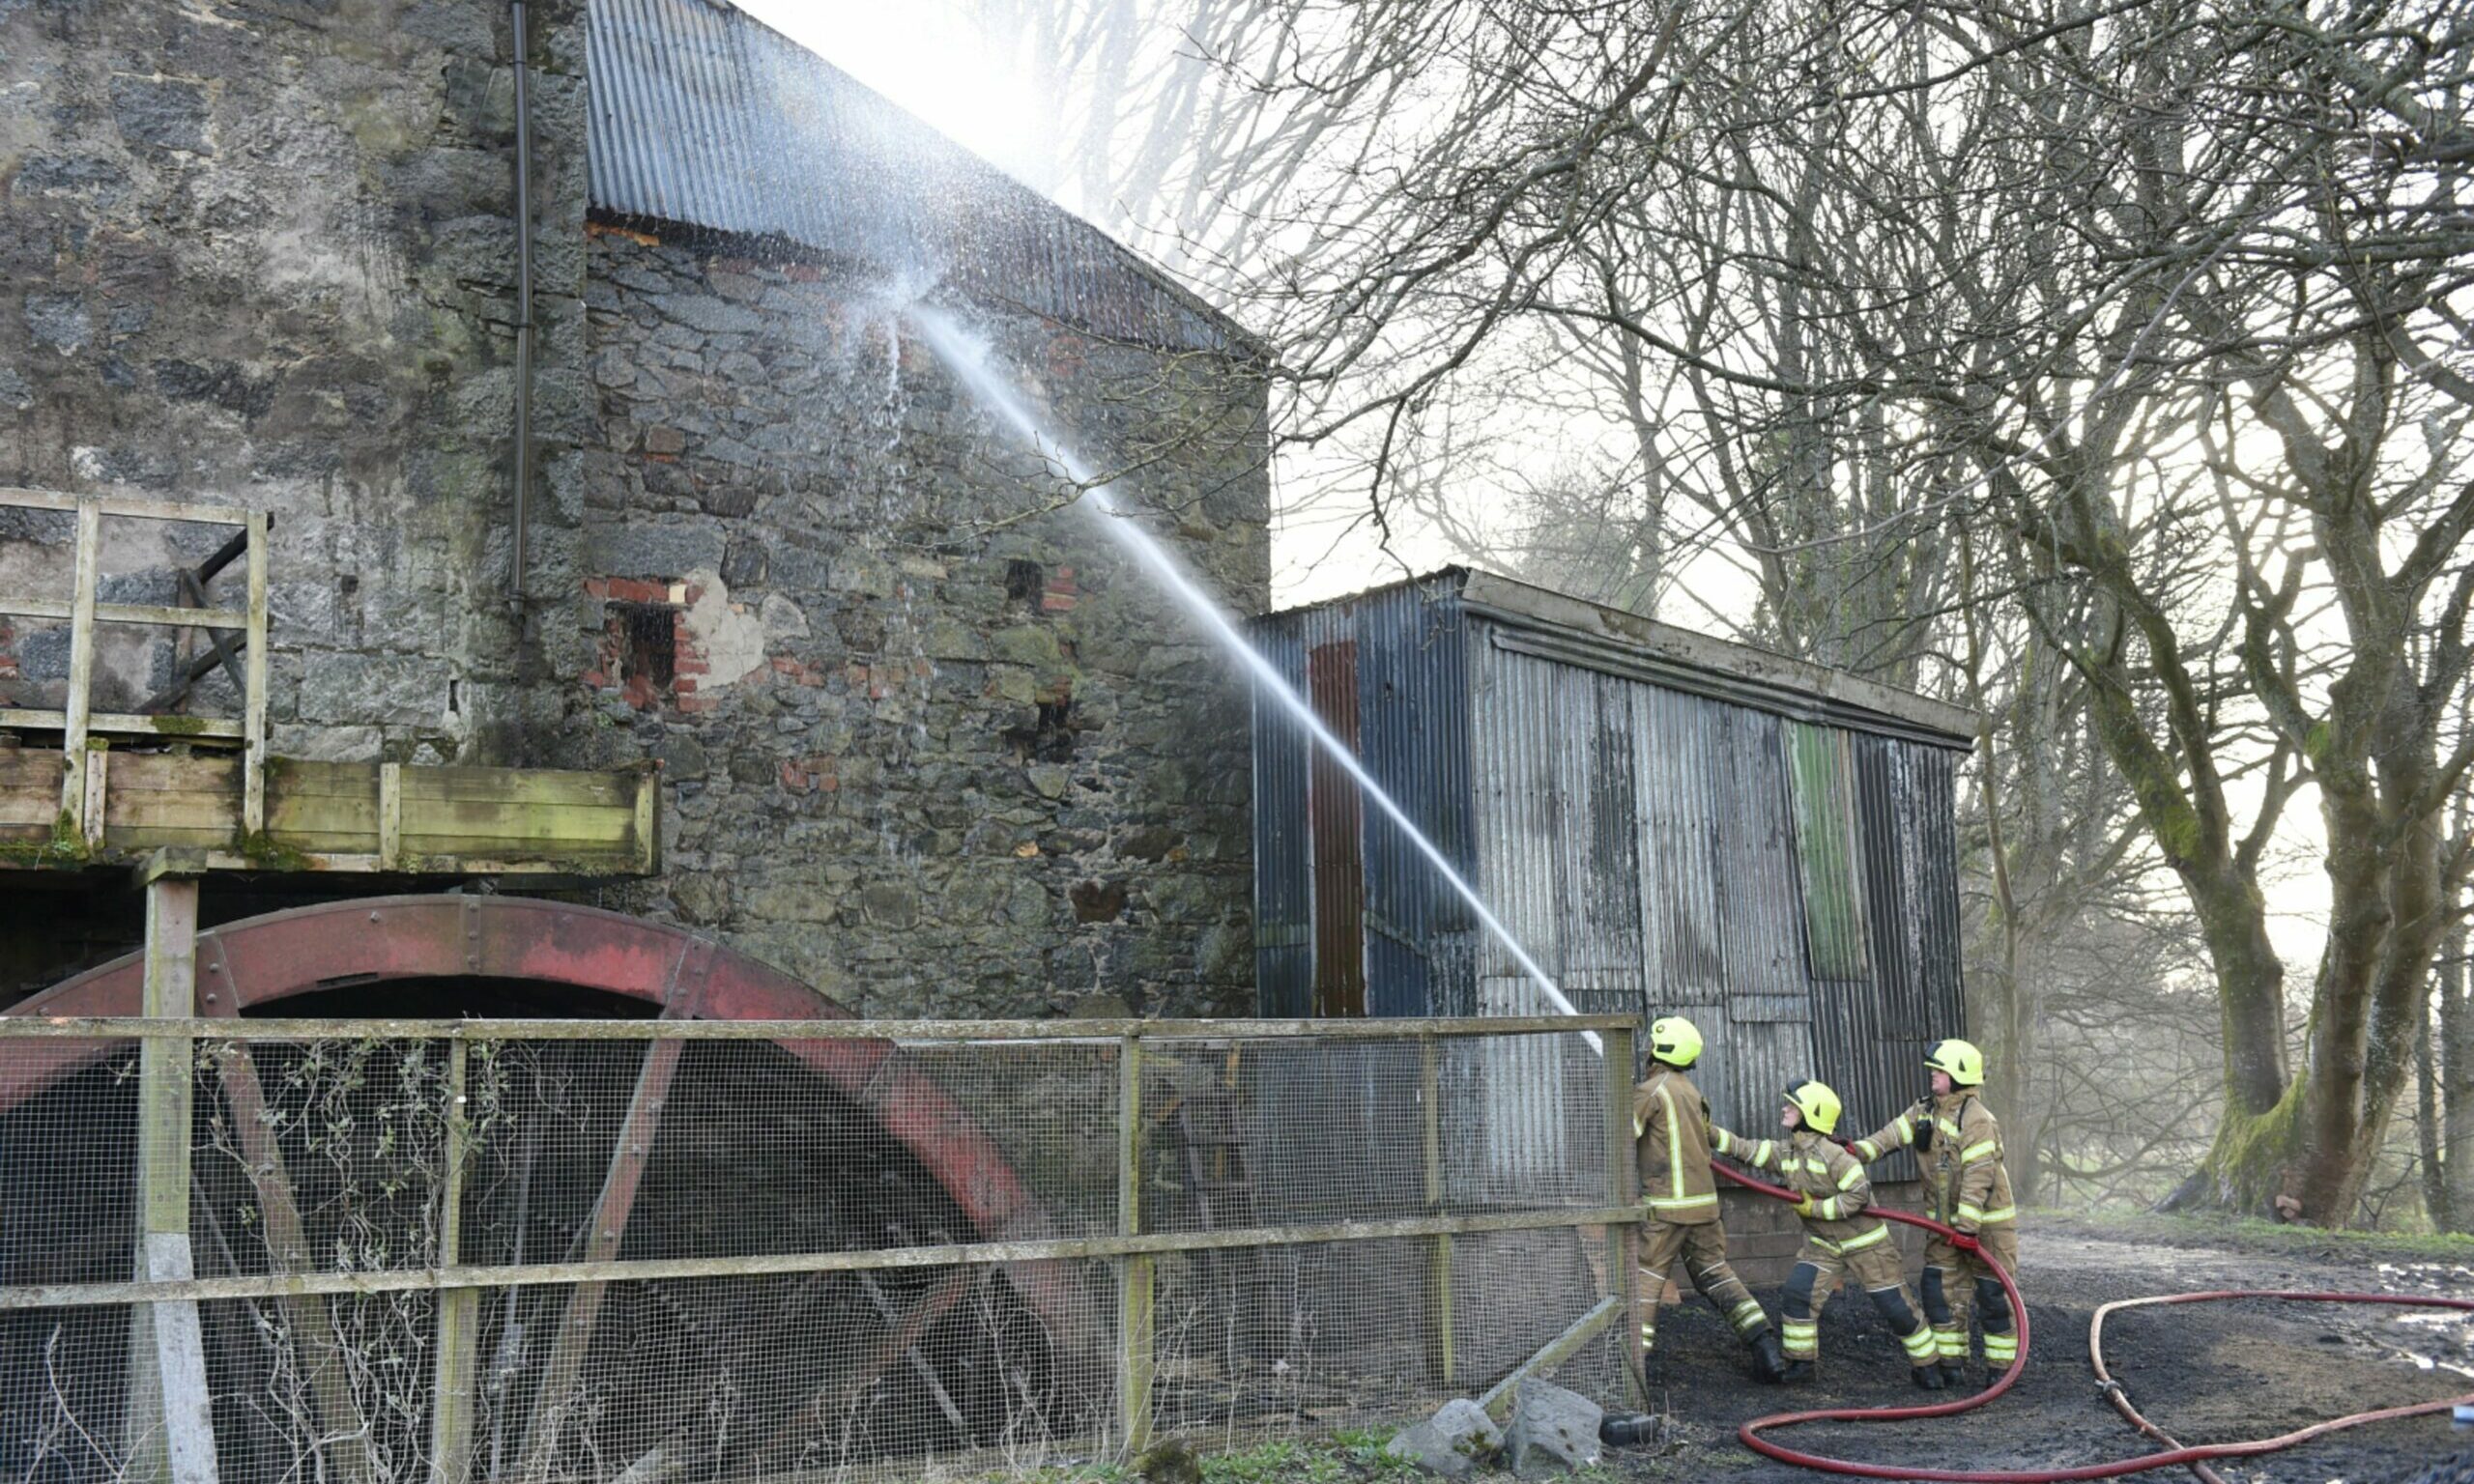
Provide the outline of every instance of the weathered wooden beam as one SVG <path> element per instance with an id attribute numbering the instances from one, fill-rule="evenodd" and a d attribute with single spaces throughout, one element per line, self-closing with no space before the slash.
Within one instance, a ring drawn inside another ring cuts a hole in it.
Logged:
<path id="1" fill-rule="evenodd" d="M 1458 1235 L 1598 1227 L 1638 1217 L 1633 1208 L 1596 1208 L 1276 1226 L 1077 1239 L 957 1243 L 864 1250 L 728 1257 L 331 1271 L 320 1273 L 197 1279 L 193 1281 L 28 1285 L 0 1288 L 0 1310 L 149 1303 L 160 1299 L 264 1299 L 296 1293 L 370 1294 L 595 1283 L 667 1281 L 983 1264 L 1002 1265 L 1224 1250 L 1234 1248 L 1426 1238 L 1445 1233 Z"/>
<path id="2" fill-rule="evenodd" d="M 91 712 L 87 714 L 88 730 L 121 733 L 150 733 L 169 737 L 239 738 L 242 724 L 223 719 L 181 717 L 163 718 L 141 713 Z M 68 712 L 31 708 L 0 707 L 0 728 L 43 730 L 66 729 Z"/>
<path id="3" fill-rule="evenodd" d="M 104 841 L 110 755 L 103 739 L 90 738 L 85 753 L 84 795 L 80 808 L 80 835 L 89 851 L 100 849 Z"/>
<path id="4" fill-rule="evenodd" d="M 176 1294 L 132 1310 L 126 1428 L 130 1479 L 170 1484 L 216 1484 L 216 1459 L 197 1298 L 177 1291 L 196 1280 L 189 1232 L 194 1042 L 178 1034 L 156 1034 L 141 1041 L 138 1117 L 140 1272 L 145 1283 L 170 1285 Z M 195 1011 L 198 884 L 194 878 L 164 877 L 148 884 L 143 1008 L 158 1021 L 189 1019 Z"/>
<path id="5" fill-rule="evenodd" d="M 647 876 L 660 873 L 661 846 L 657 816 L 661 774 L 657 766 L 643 771 L 636 780 L 636 795 L 634 803 L 634 829 L 638 854 L 637 868 Z"/>
<path id="6" fill-rule="evenodd" d="M 399 869 L 402 854 L 403 810 L 402 767 L 399 762 L 388 761 L 379 764 L 379 801 L 377 822 L 379 870 L 391 871 Z"/>
<path id="7" fill-rule="evenodd" d="M 243 704 L 244 757 L 242 825 L 245 839 L 260 839 L 266 830 L 267 719 L 269 660 L 269 520 L 265 511 L 252 509 L 245 517 L 246 553 L 245 615 L 247 641 Z"/>
<path id="8" fill-rule="evenodd" d="M 430 1484 L 465 1484 L 470 1477 L 473 1453 L 480 1290 L 461 1287 L 439 1296 L 430 1443 Z M 468 1045 L 458 1042 L 449 1047 L 447 1112 L 438 1222 L 440 1266 L 451 1268 L 461 1261 L 460 1226 L 464 1175 L 469 1153 Z"/>
<path id="9" fill-rule="evenodd" d="M 0 487 L 0 506 L 69 511 L 91 507 L 107 516 L 216 525 L 243 525 L 249 512 L 240 507 L 216 504 L 195 504 L 116 496 L 87 496 L 17 487 Z"/>
<path id="10" fill-rule="evenodd" d="M 1603 1080 L 1607 1171 L 1607 1205 L 1638 1211 L 1638 1169 L 1631 1102 L 1636 1033 L 1629 1023 L 1605 1030 L 1598 1068 Z M 1624 1315 L 1619 1330 L 1620 1353 L 1625 1356 L 1625 1384 L 1632 1407 L 1646 1409 L 1651 1403 L 1646 1379 L 1646 1357 L 1641 1350 L 1638 1327 L 1631 1318 L 1637 1286 L 1636 1252 L 1639 1229 L 1634 1219 L 1608 1224 L 1606 1238 L 1609 1287 Z"/>
<path id="11" fill-rule="evenodd" d="M 206 1037 L 235 1036 L 253 1041 L 422 1039 L 494 1042 L 528 1040 L 747 1040 L 775 1041 L 867 1040 L 970 1042 L 1025 1041 L 1084 1045 L 1117 1042 L 1129 1035 L 1154 1042 L 1191 1040 L 1215 1042 L 1286 1037 L 1331 1041 L 1409 1041 L 1628 1028 L 1634 1021 L 1623 1016 L 1410 1018 L 1355 1021 L 1253 1019 L 955 1020 L 951 1019 L 647 1020 L 514 1018 L 472 1020 L 399 1018 L 253 1018 L 239 1026 L 202 1018 L 169 1024 L 127 1016 L 0 1016 L 0 1038 L 127 1039 L 159 1031 Z"/>
<path id="12" fill-rule="evenodd" d="M 182 606 L 98 603 L 93 611 L 96 622 L 131 626 L 150 626 L 242 631 L 250 627 L 249 615 L 245 611 L 190 608 Z"/>
<path id="13" fill-rule="evenodd" d="M 1509 1414 L 1520 1380 L 1549 1372 L 1578 1352 L 1590 1339 L 1625 1313 L 1621 1298 L 1610 1297 L 1603 1299 L 1527 1359 L 1520 1363 L 1479 1398 L 1480 1406 L 1500 1422 Z"/>
<path id="14" fill-rule="evenodd" d="M 65 765 L 61 810 L 72 821 L 82 818 L 85 791 L 86 748 L 90 720 L 90 688 L 94 661 L 96 595 L 99 582 L 100 512 L 92 500 L 77 504 L 72 596 L 70 617 L 72 628 L 70 666 L 65 705 L 63 750 Z"/>
<path id="15" fill-rule="evenodd" d="M 93 622 L 111 624 L 240 631 L 249 627 L 245 612 L 160 605 L 143 605 L 96 602 L 86 609 Z M 80 605 L 72 601 L 14 598 L 0 601 L 0 615 L 26 617 L 57 621 L 76 619 Z"/>

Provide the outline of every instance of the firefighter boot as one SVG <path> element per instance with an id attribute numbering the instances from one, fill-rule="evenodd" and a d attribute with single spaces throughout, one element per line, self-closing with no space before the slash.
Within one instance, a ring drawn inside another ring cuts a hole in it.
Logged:
<path id="1" fill-rule="evenodd" d="M 1804 1384 L 1813 1382 L 1817 1374 L 1817 1366 L 1814 1360 L 1798 1358 L 1786 1361 L 1779 1379 L 1784 1384 Z"/>
<path id="2" fill-rule="evenodd" d="M 1790 1368 L 1784 1358 L 1775 1331 L 1766 1326 L 1749 1340 L 1755 1354 L 1756 1374 L 1764 1383 L 1776 1384 L 1789 1377 Z"/>
<path id="3" fill-rule="evenodd" d="M 1942 1372 L 1938 1363 L 1912 1366 L 1912 1379 L 1916 1387 L 1931 1391 L 1937 1391 L 1945 1389 Z"/>

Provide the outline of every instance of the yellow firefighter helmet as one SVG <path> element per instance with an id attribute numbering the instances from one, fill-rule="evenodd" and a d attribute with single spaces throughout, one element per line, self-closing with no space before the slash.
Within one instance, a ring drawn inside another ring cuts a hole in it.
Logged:
<path id="1" fill-rule="evenodd" d="M 1785 1093 L 1785 1101 L 1798 1109 L 1803 1124 L 1818 1133 L 1826 1135 L 1833 1133 L 1842 1113 L 1841 1099 L 1828 1086 L 1816 1080 L 1806 1079 L 1792 1086 Z"/>
<path id="2" fill-rule="evenodd" d="M 1981 1051 L 1971 1042 L 1957 1038 L 1938 1042 L 1927 1053 L 1924 1060 L 1928 1067 L 1945 1072 L 1956 1086 L 1980 1087 L 1984 1078 L 1984 1059 Z"/>
<path id="3" fill-rule="evenodd" d="M 1683 1016 L 1667 1016 L 1654 1020 L 1651 1026 L 1651 1054 L 1657 1061 L 1682 1069 L 1688 1069 L 1696 1063 L 1704 1047 L 1703 1038 L 1692 1022 Z"/>

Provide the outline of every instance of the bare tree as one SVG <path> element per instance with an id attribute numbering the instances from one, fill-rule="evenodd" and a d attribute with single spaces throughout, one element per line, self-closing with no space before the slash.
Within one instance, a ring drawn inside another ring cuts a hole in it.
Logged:
<path id="1" fill-rule="evenodd" d="M 1289 186 L 1253 223 L 1251 242 L 1280 244 L 1246 286 L 1281 345 L 1292 439 L 1352 445 L 1373 521 L 1387 521 L 1396 460 L 1464 394 L 1561 333 L 1632 435 L 1631 478 L 1655 469 L 1663 509 L 1697 508 L 1763 576 L 1763 632 L 1778 644 L 1934 687 L 1955 680 L 1931 615 L 1947 609 L 1951 523 L 2016 545 L 2066 603 L 2006 602 L 2073 675 L 2095 739 L 2201 929 L 2226 1048 L 2219 1134 L 2180 1198 L 2339 1222 L 2353 1216 L 2402 1089 L 2446 912 L 2474 854 L 2439 813 L 2474 756 L 2464 727 L 2474 493 L 2460 443 L 2474 398 L 2462 321 L 2474 226 L 2460 203 L 2474 142 L 2465 121 L 2474 28 L 2444 4 L 1898 8 L 1376 3 L 1357 7 L 1253 96 L 1317 121 Z M 2290 804 L 2307 794 L 2320 809 L 2332 929 L 2309 988 L 2291 986 L 2268 934 L 2264 880 Z M 2298 1071 L 2287 1046 L 2298 1012 L 2307 1041 Z"/>

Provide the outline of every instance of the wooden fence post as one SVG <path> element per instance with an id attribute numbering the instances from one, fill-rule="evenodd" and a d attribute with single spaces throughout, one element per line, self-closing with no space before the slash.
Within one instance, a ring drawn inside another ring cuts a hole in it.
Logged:
<path id="1" fill-rule="evenodd" d="M 1453 1303 L 1453 1237 L 1444 1232 L 1429 1240 L 1427 1286 L 1429 1365 L 1436 1381 L 1448 1388 L 1455 1382 L 1456 1364 Z M 1440 1042 L 1430 1035 L 1421 1041 L 1421 1070 L 1425 1213 L 1440 1216 L 1447 1201 L 1442 1154 L 1440 1089 Z"/>
<path id="2" fill-rule="evenodd" d="M 1154 1366 L 1154 1259 L 1150 1254 L 1136 1253 L 1118 1257 L 1119 1300 L 1117 1389 L 1128 1456 L 1138 1453 L 1147 1445 L 1151 1435 Z M 1141 1133 L 1141 1047 L 1136 1033 L 1120 1038 L 1118 1156 L 1119 1173 L 1119 1236 L 1131 1237 L 1140 1234 Z"/>
<path id="3" fill-rule="evenodd" d="M 1607 1205 L 1618 1207 L 1636 1207 L 1639 1198 L 1632 1105 L 1635 1030 L 1628 1025 L 1603 1031 L 1601 1065 L 1604 1081 L 1608 1169 Z M 1626 1391 L 1635 1410 L 1649 1406 L 1636 1308 L 1638 1225 L 1624 1222 L 1607 1228 L 1610 1288 L 1625 1305 L 1617 1325 Z"/>
<path id="4" fill-rule="evenodd" d="M 199 1312 L 194 1299 L 164 1299 L 132 1305 L 126 1422 L 129 1480 L 178 1484 L 216 1484 L 216 1460 Z M 138 1088 L 139 1281 L 188 1281 L 196 1276 L 189 1234 L 194 1042 L 186 1031 L 142 1038 Z M 141 1013 L 150 1018 L 187 1019 L 196 1014 L 195 956 L 199 887 L 196 878 L 152 873 L 146 881 L 146 942 Z"/>
<path id="5" fill-rule="evenodd" d="M 439 1294 L 430 1452 L 430 1484 L 465 1484 L 470 1470 L 475 1380 L 481 1290 L 453 1287 Z M 446 1270 L 460 1265 L 460 1210 L 470 1133 L 467 1091 L 469 1043 L 460 1038 L 449 1043 L 446 1116 L 436 1266 Z"/>

